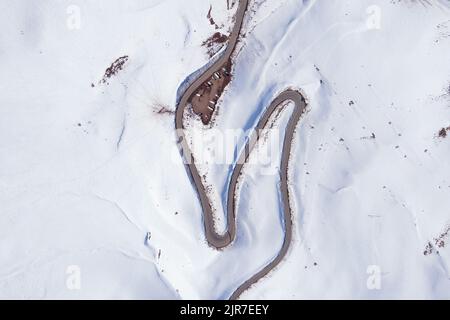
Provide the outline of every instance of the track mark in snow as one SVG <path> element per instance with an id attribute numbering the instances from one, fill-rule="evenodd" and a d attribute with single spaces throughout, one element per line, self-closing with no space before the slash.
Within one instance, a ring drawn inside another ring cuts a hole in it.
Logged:
<path id="1" fill-rule="evenodd" d="M 117 140 L 116 145 L 116 149 L 117 151 L 120 147 L 121 142 L 123 137 L 124 131 L 125 133 L 126 124 L 126 120 L 124 119 L 122 123 L 122 126 L 121 131 Z"/>
<path id="2" fill-rule="evenodd" d="M 127 221 L 141 231 L 143 231 L 144 232 L 140 226 L 130 218 L 126 212 L 120 207 L 118 203 L 112 200 L 107 199 L 100 196 L 96 194 L 92 194 L 92 196 L 101 201 L 107 202 L 108 203 L 115 207 L 118 211 L 126 220 Z"/>
<path id="3" fill-rule="evenodd" d="M 266 78 L 267 71 L 273 59 L 274 58 L 284 42 L 288 39 L 291 39 L 290 35 L 291 31 L 295 29 L 295 27 L 300 20 L 309 12 L 316 2 L 316 0 L 312 0 L 307 3 L 307 7 L 305 9 L 301 8 L 301 13 L 287 23 L 286 31 L 285 31 L 280 39 L 278 39 L 277 43 L 271 52 L 267 59 L 260 76 L 261 81 Z"/>

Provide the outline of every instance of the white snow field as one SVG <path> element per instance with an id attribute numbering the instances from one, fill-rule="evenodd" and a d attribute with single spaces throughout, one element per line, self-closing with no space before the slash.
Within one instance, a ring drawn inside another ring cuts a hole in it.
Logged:
<path id="1" fill-rule="evenodd" d="M 227 8 L 227 0 L 114 0 L 0 1 L 0 264 L 0 299 L 225 299 L 243 282 L 274 258 L 284 240 L 277 165 L 257 164 L 247 165 L 239 187 L 237 239 L 231 246 L 219 252 L 206 244 L 200 204 L 177 149 L 173 114 L 180 88 L 189 76 L 212 60 L 204 42 L 216 32 L 229 33 L 236 7 Z M 297 129 L 290 165 L 290 187 L 294 219 L 294 239 L 283 263 L 243 295 L 243 299 L 382 299 L 450 299 L 450 17 L 450 2 L 446 0 L 411 1 L 365 0 L 251 0 L 234 60 L 234 78 L 227 88 L 211 125 L 205 126 L 194 116 L 187 123 L 194 150 L 199 136 L 234 129 L 250 130 L 273 98 L 287 87 L 302 90 L 310 104 Z M 224 228 L 224 211 L 230 163 L 217 163 L 213 160 L 199 166 L 211 190 L 220 230 Z M 274 123 L 274 130 L 257 147 L 263 154 L 270 146 L 269 141 L 281 141 L 291 108 L 289 104 Z M 220 153 L 223 146 L 212 137 L 198 152 Z M 105 78 L 105 71 L 117 59 L 119 68 Z M 276 160 L 281 149 L 274 148 L 271 154 Z M 237 153 L 243 145 L 242 140 L 234 147 Z M 210 8 L 214 24 L 207 18 Z"/>

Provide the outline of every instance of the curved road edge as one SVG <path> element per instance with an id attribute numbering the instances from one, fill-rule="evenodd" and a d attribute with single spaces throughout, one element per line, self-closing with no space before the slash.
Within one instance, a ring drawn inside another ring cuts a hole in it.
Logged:
<path id="1" fill-rule="evenodd" d="M 282 92 L 274 99 L 261 117 L 251 136 L 239 157 L 233 170 L 228 189 L 226 214 L 227 224 L 226 231 L 223 235 L 216 232 L 213 211 L 200 175 L 195 164 L 195 160 L 184 133 L 183 115 L 191 97 L 202 84 L 206 81 L 230 59 L 236 45 L 248 4 L 248 0 L 240 0 L 235 19 L 235 24 L 233 28 L 225 54 L 194 81 L 184 92 L 176 109 L 175 118 L 175 126 L 181 153 L 188 172 L 191 177 L 199 198 L 202 207 L 205 233 L 208 244 L 216 249 L 221 249 L 231 244 L 236 236 L 236 199 L 235 194 L 239 176 L 245 163 L 254 147 L 258 141 L 260 132 L 266 125 L 273 112 L 283 103 L 289 101 L 294 102 L 295 106 L 286 128 L 283 144 L 280 172 L 280 189 L 282 197 L 283 214 L 285 229 L 285 234 L 282 246 L 276 257 L 268 264 L 237 288 L 232 294 L 230 299 L 236 299 L 246 290 L 266 275 L 279 264 L 288 252 L 292 237 L 292 218 L 289 200 L 288 179 L 288 164 L 290 156 L 293 136 L 297 125 L 306 107 L 306 102 L 302 94 L 297 91 L 289 89 Z"/>
<path id="2" fill-rule="evenodd" d="M 285 234 L 282 246 L 276 257 L 268 264 L 237 288 L 231 295 L 230 300 L 235 300 L 245 291 L 265 276 L 281 262 L 288 252 L 292 238 L 292 215 L 289 196 L 288 175 L 288 167 L 291 153 L 293 137 L 298 123 L 302 115 L 305 111 L 307 105 L 305 100 L 301 93 L 289 89 L 278 95 L 272 102 L 266 110 L 256 126 L 254 133 L 257 137 L 249 140 L 255 143 L 247 149 L 247 145 L 244 149 L 246 160 L 253 148 L 259 138 L 259 133 L 265 127 L 271 116 L 279 106 L 288 101 L 292 101 L 295 105 L 285 130 L 282 152 L 280 172 L 280 188 L 282 200 L 283 215 Z M 228 196 L 227 210 L 231 210 L 230 206 L 235 207 L 235 190 L 238 178 L 243 164 L 238 164 L 234 169 Z M 235 177 L 236 168 L 239 166 L 238 172 Z"/>

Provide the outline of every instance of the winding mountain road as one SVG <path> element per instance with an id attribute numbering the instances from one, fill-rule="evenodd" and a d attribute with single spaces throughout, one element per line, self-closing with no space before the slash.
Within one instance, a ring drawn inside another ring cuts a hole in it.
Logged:
<path id="1" fill-rule="evenodd" d="M 288 179 L 288 165 L 295 128 L 301 117 L 306 107 L 305 98 L 297 91 L 288 89 L 279 94 L 271 103 L 264 112 L 236 163 L 233 170 L 228 189 L 226 211 L 227 225 L 225 234 L 218 234 L 215 230 L 213 211 L 200 175 L 198 171 L 191 151 L 184 133 L 183 116 L 191 98 L 198 88 L 206 81 L 211 78 L 214 73 L 230 60 L 238 39 L 249 0 L 240 0 L 235 19 L 235 23 L 226 49 L 223 55 L 191 84 L 183 94 L 177 107 L 175 117 L 175 124 L 181 153 L 200 200 L 203 212 L 205 233 L 208 244 L 214 248 L 221 249 L 231 244 L 236 236 L 236 188 L 241 171 L 258 140 L 260 132 L 267 124 L 271 115 L 283 104 L 290 101 L 294 103 L 295 107 L 289 119 L 285 132 L 282 151 L 280 174 L 280 189 L 282 197 L 282 201 L 284 224 L 284 239 L 281 249 L 273 260 L 241 285 L 232 293 L 230 299 L 236 299 L 246 290 L 266 275 L 280 263 L 288 251 L 292 237 L 292 211 L 289 200 Z"/>

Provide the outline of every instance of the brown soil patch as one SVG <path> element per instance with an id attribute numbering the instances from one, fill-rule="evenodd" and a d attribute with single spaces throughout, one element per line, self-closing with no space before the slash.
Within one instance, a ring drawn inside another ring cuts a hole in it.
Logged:
<path id="1" fill-rule="evenodd" d="M 450 225 L 444 229 L 444 230 L 438 237 L 434 238 L 433 237 L 433 241 L 429 241 L 426 246 L 424 251 L 424 255 L 428 255 L 432 253 L 436 250 L 439 250 L 439 248 L 444 248 L 446 244 L 447 239 L 450 235 Z M 437 254 L 440 251 L 436 251 Z"/>
<path id="2" fill-rule="evenodd" d="M 210 6 L 210 8 L 208 12 L 207 17 L 211 25 L 212 25 L 216 28 L 214 29 L 219 29 L 219 27 L 216 23 L 212 17 L 211 13 L 212 9 L 212 6 Z"/>
<path id="3" fill-rule="evenodd" d="M 115 60 L 106 70 L 102 79 L 99 83 L 107 83 L 107 80 L 114 76 L 120 71 L 122 70 L 126 62 L 128 61 L 129 57 L 127 56 L 122 56 Z"/>
<path id="4" fill-rule="evenodd" d="M 155 106 L 155 113 L 160 114 L 169 114 L 171 115 L 175 113 L 172 109 L 171 111 L 167 106 Z"/>
<path id="5" fill-rule="evenodd" d="M 202 43 L 202 45 L 206 47 L 209 57 L 211 57 L 220 50 L 224 43 L 228 40 L 228 36 L 225 35 L 219 32 L 215 32 L 214 34 Z"/>
<path id="6" fill-rule="evenodd" d="M 209 123 L 216 108 L 216 105 L 225 88 L 231 80 L 231 65 L 228 61 L 228 63 L 215 72 L 213 76 L 209 80 L 202 84 L 199 88 L 193 95 L 190 100 L 193 110 L 195 114 L 199 115 L 202 121 L 205 125 Z"/>
<path id="7" fill-rule="evenodd" d="M 438 136 L 441 138 L 446 138 L 447 136 L 447 132 L 450 131 L 450 126 L 446 128 L 443 128 L 439 131 Z"/>

